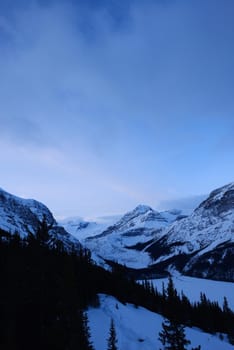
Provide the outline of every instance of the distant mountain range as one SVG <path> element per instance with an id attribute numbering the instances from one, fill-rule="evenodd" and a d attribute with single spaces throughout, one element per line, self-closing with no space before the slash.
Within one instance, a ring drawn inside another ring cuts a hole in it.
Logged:
<path id="1" fill-rule="evenodd" d="M 97 262 L 104 265 L 112 261 L 124 264 L 129 267 L 137 269 L 148 276 L 176 269 L 185 274 L 200 277 L 234 281 L 234 182 L 213 191 L 192 213 L 186 215 L 179 210 L 175 210 L 163 212 L 157 212 L 148 206 L 140 205 L 113 224 L 101 230 L 96 230 L 96 235 L 90 235 L 91 237 L 85 238 L 84 229 L 79 230 L 77 226 L 76 237 L 79 237 L 79 231 L 84 238 L 80 241 L 91 250 Z"/>
<path id="2" fill-rule="evenodd" d="M 89 223 L 85 228 L 79 219 L 60 223 L 63 224 L 67 231 L 74 234 L 80 240 L 82 244 L 89 248 L 92 252 L 93 258 L 101 265 L 107 266 L 107 260 L 115 261 L 133 268 L 143 268 L 148 266 L 152 261 L 150 254 L 144 251 L 145 245 L 150 243 L 157 237 L 161 237 L 166 227 L 175 221 L 185 217 L 180 210 L 165 211 L 160 213 L 145 205 L 138 205 L 133 211 L 129 212 L 122 217 L 111 218 L 111 224 L 108 225 L 108 221 L 99 223 Z"/>
<path id="3" fill-rule="evenodd" d="M 51 227 L 50 232 L 51 239 L 50 244 L 57 241 L 61 242 L 66 249 L 79 246 L 80 242 L 91 250 L 93 258 L 98 263 L 107 267 L 113 262 L 124 264 L 129 270 L 133 270 L 140 275 L 153 276 L 166 273 L 175 269 L 184 274 L 213 279 L 234 281 L 234 182 L 213 191 L 190 215 L 179 210 L 174 210 L 159 212 L 146 205 L 139 205 L 135 209 L 120 217 L 105 218 L 98 222 L 90 222 L 77 218 L 69 219 L 62 221 L 58 224 L 47 207 L 38 201 L 19 198 L 0 189 L 0 229 L 11 233 L 18 232 L 23 238 L 30 232 L 34 234 L 44 217 Z"/>

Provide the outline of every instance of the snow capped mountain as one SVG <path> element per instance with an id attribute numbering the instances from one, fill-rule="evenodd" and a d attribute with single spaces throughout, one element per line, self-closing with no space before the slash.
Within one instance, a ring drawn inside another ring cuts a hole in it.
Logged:
<path id="1" fill-rule="evenodd" d="M 0 229 L 1 229 L 12 234 L 16 232 L 23 238 L 28 236 L 29 232 L 35 234 L 38 228 L 40 223 L 45 219 L 48 225 L 51 227 L 49 232 L 51 239 L 51 243 L 61 241 L 66 248 L 70 248 L 73 244 L 79 246 L 79 242 L 62 227 L 58 225 L 52 214 L 47 207 L 43 204 L 35 200 L 31 199 L 24 199 L 13 195 L 7 192 L 0 188 Z"/>
<path id="2" fill-rule="evenodd" d="M 153 240 L 162 236 L 163 230 L 168 225 L 176 220 L 180 220 L 183 216 L 180 210 L 176 210 L 160 213 L 145 205 L 139 205 L 134 210 L 129 212 L 112 225 L 101 231 L 96 235 L 82 240 L 82 243 L 92 251 L 93 257 L 97 262 L 103 264 L 103 260 L 109 260 L 121 263 L 133 268 L 139 268 L 148 266 L 151 262 L 151 258 L 148 252 L 144 251 L 144 246 L 149 244 Z M 71 234 L 73 232 L 66 227 Z M 142 248 L 141 252 L 138 246 Z"/>
<path id="3" fill-rule="evenodd" d="M 108 228 L 102 235 L 113 233 L 115 231 L 119 231 L 119 233 L 124 233 L 131 232 L 128 234 L 134 236 L 135 229 L 141 229 L 139 228 L 148 229 L 159 229 L 163 228 L 176 219 L 181 215 L 181 211 L 174 211 L 162 213 L 158 212 L 154 210 L 150 207 L 145 205 L 138 205 L 133 211 L 129 212 L 122 217 L 116 224 Z M 137 236 L 137 231 L 136 234 Z"/>
<path id="4" fill-rule="evenodd" d="M 55 221 L 51 213 L 46 206 L 41 203 L 31 199 L 23 199 L 10 194 L 1 189 L 0 190 L 0 228 L 9 232 L 14 233 L 16 230 L 22 237 L 27 235 L 29 230 L 34 232 L 38 221 L 42 221 L 44 216 L 49 225 L 54 224 Z"/>
<path id="5" fill-rule="evenodd" d="M 167 265 L 166 260 L 170 264 L 178 266 L 183 272 L 198 276 L 208 277 L 218 279 L 223 279 L 234 280 L 234 265 L 233 261 L 234 247 L 234 182 L 213 191 L 206 200 L 204 200 L 190 216 L 174 223 L 164 230 L 164 233 L 160 240 L 155 240 L 147 249 L 151 254 L 154 259 L 154 264 L 164 262 L 164 266 Z M 182 264 L 181 257 L 184 260 Z"/>

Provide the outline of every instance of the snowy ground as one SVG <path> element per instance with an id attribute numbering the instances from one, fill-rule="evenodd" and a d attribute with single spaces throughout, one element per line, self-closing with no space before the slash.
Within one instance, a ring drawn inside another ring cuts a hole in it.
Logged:
<path id="1" fill-rule="evenodd" d="M 227 299 L 230 307 L 234 311 L 234 283 L 209 280 L 205 279 L 195 278 L 184 276 L 178 274 L 172 277 L 176 288 L 178 292 L 183 291 L 186 296 L 192 301 L 198 301 L 200 298 L 200 294 L 201 292 L 205 293 L 208 298 L 212 301 L 218 301 L 222 307 L 224 295 Z M 162 289 L 162 285 L 163 281 L 167 286 L 168 278 L 158 279 L 153 280 L 153 284 L 157 287 L 158 291 Z"/>
<path id="2" fill-rule="evenodd" d="M 110 296 L 100 295 L 100 300 L 101 304 L 100 308 L 90 308 L 88 311 L 88 316 L 92 339 L 94 344 L 95 350 L 100 350 L 107 349 L 107 341 L 111 317 L 113 318 L 116 329 L 119 350 L 157 350 L 162 346 L 158 339 L 158 334 L 161 329 L 163 318 L 159 315 L 149 311 L 141 307 L 137 308 L 130 304 L 123 305 L 114 298 Z M 233 346 L 226 341 L 222 341 L 216 336 L 205 333 L 195 329 L 186 328 L 186 336 L 191 341 L 191 345 L 189 348 L 196 346 L 201 345 L 202 350 L 233 350 Z"/>

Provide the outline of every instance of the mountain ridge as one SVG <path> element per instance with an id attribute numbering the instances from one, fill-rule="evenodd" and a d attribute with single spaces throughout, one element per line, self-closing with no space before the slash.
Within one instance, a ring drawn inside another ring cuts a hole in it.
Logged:
<path id="1" fill-rule="evenodd" d="M 20 238 L 26 238 L 30 233 L 35 235 L 42 221 L 45 220 L 49 228 L 50 242 L 51 245 L 57 242 L 62 242 L 65 249 L 72 249 L 73 245 L 79 247 L 80 245 L 79 241 L 71 235 L 61 226 L 59 226 L 57 222 L 48 208 L 42 203 L 33 199 L 25 199 L 11 194 L 0 188 L 0 229 L 8 232 L 12 234 L 17 233 L 22 237 Z"/>

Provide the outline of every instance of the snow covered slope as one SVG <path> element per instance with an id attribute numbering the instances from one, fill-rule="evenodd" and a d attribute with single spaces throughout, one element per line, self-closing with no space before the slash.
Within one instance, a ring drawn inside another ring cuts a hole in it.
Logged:
<path id="1" fill-rule="evenodd" d="M 136 307 L 130 304 L 123 305 L 113 297 L 105 295 L 100 295 L 100 308 L 90 308 L 88 311 L 88 316 L 90 323 L 91 337 L 94 344 L 95 350 L 102 350 L 107 348 L 107 341 L 110 323 L 111 319 L 113 319 L 116 330 L 118 342 L 118 349 L 127 350 L 151 350 L 158 349 L 163 346 L 158 339 L 158 334 L 161 329 L 161 325 L 164 319 L 159 315 L 149 311 L 141 307 L 136 308 Z M 189 348 L 201 345 L 201 349 L 208 350 L 229 350 L 234 349 L 232 345 L 225 341 L 221 341 L 217 336 L 208 334 L 200 331 L 198 329 L 186 328 L 186 336 L 191 342 L 191 346 Z"/>
<path id="2" fill-rule="evenodd" d="M 88 238 L 81 242 L 92 251 L 93 257 L 97 262 L 102 264 L 104 258 L 105 259 L 115 261 L 126 265 L 133 268 L 139 268 L 148 266 L 151 262 L 151 256 L 143 249 L 145 245 L 162 236 L 163 229 L 175 220 L 179 220 L 183 217 L 181 211 L 176 210 L 160 213 L 145 205 L 139 205 L 132 211 L 126 214 L 114 224 L 108 227 L 99 234 Z M 67 228 L 70 233 L 72 232 Z"/>
<path id="3" fill-rule="evenodd" d="M 7 192 L 0 188 L 0 229 L 8 232 L 14 234 L 16 231 L 22 238 L 27 236 L 29 232 L 35 234 L 39 226 L 40 222 L 45 218 L 47 224 L 52 227 L 49 232 L 51 238 L 50 242 L 51 244 L 56 241 L 62 242 L 66 249 L 74 245 L 80 246 L 79 242 L 62 227 L 57 225 L 57 223 L 52 214 L 47 207 L 43 204 L 35 200 L 31 199 L 24 199 L 13 195 Z"/>
<path id="4" fill-rule="evenodd" d="M 202 202 L 196 210 L 188 217 L 174 223 L 165 230 L 163 235 L 160 239 L 156 239 L 147 249 L 154 259 L 154 263 L 160 264 L 165 266 L 174 265 L 185 273 L 192 275 L 217 279 L 234 280 L 234 186 L 234 182 L 212 192 L 207 199 Z"/>

